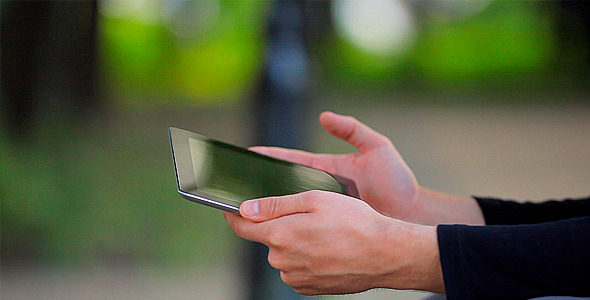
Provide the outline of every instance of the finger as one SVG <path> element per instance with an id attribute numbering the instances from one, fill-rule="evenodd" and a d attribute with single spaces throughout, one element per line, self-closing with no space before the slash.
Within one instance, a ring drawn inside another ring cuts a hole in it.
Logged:
<path id="1" fill-rule="evenodd" d="M 297 213 L 305 213 L 314 211 L 316 207 L 316 196 L 317 191 L 311 191 L 298 194 L 279 197 L 272 197 L 250 200 L 242 203 L 240 207 L 240 214 L 244 218 L 254 222 L 262 222 Z"/>
<path id="2" fill-rule="evenodd" d="M 375 148 L 391 144 L 388 138 L 377 132 L 353 117 L 336 114 L 332 112 L 323 112 L 320 116 L 320 122 L 325 129 L 331 134 L 355 146 L 362 154 Z"/>
<path id="3" fill-rule="evenodd" d="M 263 224 L 254 223 L 236 214 L 227 212 L 223 212 L 225 218 L 230 226 L 238 237 L 248 240 L 262 243 L 266 244 L 267 241 L 264 238 L 269 235 L 264 231 L 269 229 L 264 226 L 257 226 Z"/>
<path id="4" fill-rule="evenodd" d="M 249 150 L 265 155 L 284 160 L 300 164 L 307 165 L 312 164 L 315 159 L 315 154 L 311 153 L 305 151 L 293 149 L 289 149 L 277 147 L 256 146 L 254 147 L 250 147 Z"/>
<path id="5" fill-rule="evenodd" d="M 334 173 L 336 168 L 333 164 L 334 155 L 330 154 L 317 154 L 295 149 L 289 149 L 277 147 L 269 147 L 257 146 L 255 147 L 250 147 L 249 150 L 262 154 L 287 161 L 311 167 L 319 169 L 327 172 Z"/>
<path id="6" fill-rule="evenodd" d="M 234 213 L 232 213 L 224 211 L 223 214 L 230 227 L 234 228 L 236 227 L 242 222 L 246 221 L 241 216 Z"/>

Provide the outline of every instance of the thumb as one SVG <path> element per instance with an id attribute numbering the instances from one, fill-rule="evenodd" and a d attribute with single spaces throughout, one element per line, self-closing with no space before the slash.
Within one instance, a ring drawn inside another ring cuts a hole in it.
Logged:
<path id="1" fill-rule="evenodd" d="M 254 222 L 262 222 L 292 214 L 310 212 L 314 209 L 312 198 L 313 199 L 312 193 L 307 192 L 298 194 L 279 197 L 272 197 L 250 200 L 243 202 L 240 207 L 240 213 L 242 217 Z"/>
<path id="2" fill-rule="evenodd" d="M 359 121 L 353 117 L 340 115 L 332 112 L 323 112 L 320 116 L 320 123 L 329 133 L 351 144 L 355 147 L 362 153 L 364 153 L 378 147 L 391 144 L 390 140 L 386 137 Z"/>

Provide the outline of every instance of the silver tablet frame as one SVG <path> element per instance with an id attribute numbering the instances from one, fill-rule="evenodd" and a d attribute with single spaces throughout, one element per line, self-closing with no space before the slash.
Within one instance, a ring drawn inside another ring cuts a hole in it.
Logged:
<path id="1" fill-rule="evenodd" d="M 197 191 L 197 184 L 193 164 L 193 159 L 191 155 L 190 142 L 190 137 L 200 141 L 221 143 L 205 136 L 185 130 L 173 127 L 169 127 L 169 134 L 178 192 L 184 199 L 202 204 L 211 207 L 234 213 L 239 213 L 239 204 L 235 205 L 225 202 L 232 202 L 231 200 L 208 194 L 201 191 Z M 354 182 L 347 178 L 332 174 L 319 170 L 329 175 L 341 184 L 347 188 L 347 195 L 360 199 L 360 196 Z M 234 147 L 240 151 L 247 151 L 249 150 L 228 144 L 222 143 L 229 146 Z M 254 152 L 257 155 L 263 155 Z M 276 160 L 276 158 L 270 158 Z"/>
<path id="2" fill-rule="evenodd" d="M 204 136 L 188 131 L 172 127 L 169 127 L 169 134 L 177 184 L 177 190 L 180 195 L 187 200 L 195 202 L 226 211 L 234 213 L 239 213 L 239 207 L 216 200 L 214 195 L 208 195 L 208 198 L 194 194 L 197 189 L 191 155 L 190 149 L 189 138 L 192 137 L 201 140 L 212 140 Z"/>

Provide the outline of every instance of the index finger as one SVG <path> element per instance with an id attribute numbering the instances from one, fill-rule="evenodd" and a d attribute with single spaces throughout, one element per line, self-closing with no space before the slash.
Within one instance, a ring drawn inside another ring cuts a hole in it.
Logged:
<path id="1" fill-rule="evenodd" d="M 237 214 L 223 211 L 223 213 L 225 218 L 230 226 L 238 237 L 248 240 L 265 244 L 268 242 L 264 239 L 268 234 L 265 224 L 261 223 L 255 223 L 244 218 Z"/>
<path id="2" fill-rule="evenodd" d="M 262 154 L 276 158 L 299 164 L 322 170 L 331 173 L 336 173 L 334 162 L 336 156 L 331 154 L 325 154 L 311 153 L 306 151 L 294 149 L 290 149 L 277 147 L 256 146 L 254 147 L 250 147 L 249 150 Z"/>

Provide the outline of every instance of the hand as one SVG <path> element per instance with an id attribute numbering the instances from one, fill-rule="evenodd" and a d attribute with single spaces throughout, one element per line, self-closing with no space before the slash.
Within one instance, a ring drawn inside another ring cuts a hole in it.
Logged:
<path id="1" fill-rule="evenodd" d="M 252 147 L 251 150 L 267 155 L 305 165 L 349 178 L 355 181 L 362 199 L 379 212 L 385 215 L 405 220 L 416 220 L 416 204 L 419 198 L 419 186 L 413 173 L 404 161 L 389 139 L 352 117 L 338 115 L 331 112 L 325 112 L 320 115 L 320 123 L 331 134 L 355 146 L 361 152 L 345 155 L 317 154 L 296 150 L 271 147 Z"/>
<path id="2" fill-rule="evenodd" d="M 241 216 L 224 211 L 226 219 L 237 235 L 246 239 L 263 243 L 269 247 L 268 259 L 270 264 L 281 271 L 282 280 L 301 294 L 338 294 L 359 292 L 378 287 L 401 289 L 418 289 L 440 292 L 444 290 L 435 227 L 426 226 L 408 223 L 381 215 L 364 202 L 357 199 L 335 193 L 322 191 L 311 191 L 294 195 L 253 200 L 242 203 Z"/>

